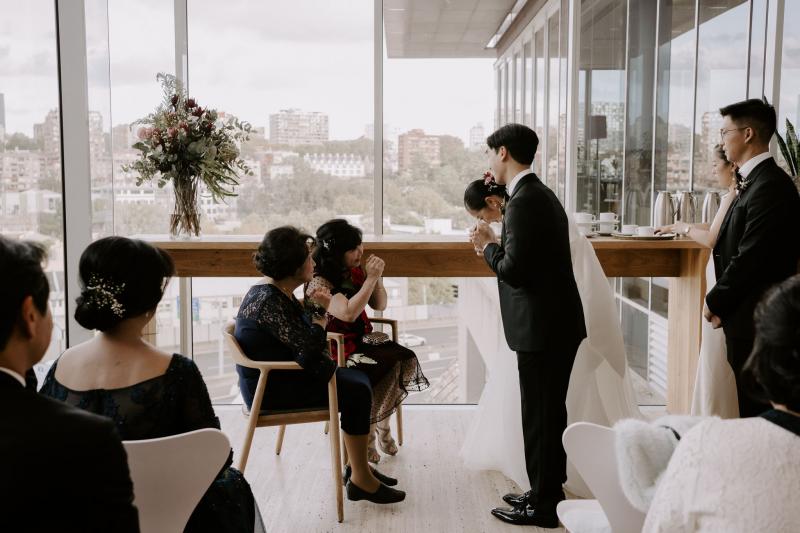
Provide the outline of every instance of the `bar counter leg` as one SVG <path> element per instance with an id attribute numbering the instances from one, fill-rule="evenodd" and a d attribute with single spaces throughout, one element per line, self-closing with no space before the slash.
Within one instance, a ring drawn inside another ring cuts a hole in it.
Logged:
<path id="1" fill-rule="evenodd" d="M 700 349 L 702 316 L 705 291 L 705 267 L 709 257 L 709 249 L 683 249 L 681 253 L 680 277 L 670 279 L 668 306 L 668 354 L 667 409 L 670 414 L 688 414 L 690 411 Z"/>

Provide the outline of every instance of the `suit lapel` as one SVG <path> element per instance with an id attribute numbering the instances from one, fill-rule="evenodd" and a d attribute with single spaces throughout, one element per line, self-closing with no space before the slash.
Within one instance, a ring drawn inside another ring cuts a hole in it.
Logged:
<path id="1" fill-rule="evenodd" d="M 724 235 L 730 220 L 732 214 L 742 195 L 737 195 L 736 197 L 728 209 L 726 213 L 720 228 L 717 239 L 715 247 L 723 241 L 722 236 Z"/>
<path id="2" fill-rule="evenodd" d="M 774 158 L 769 158 L 760 163 L 751 171 L 752 183 L 744 191 L 740 191 L 729 208 L 724 218 L 719 230 L 717 242 L 718 244 L 722 242 L 722 238 L 729 224 L 734 209 L 746 194 L 750 190 L 756 185 L 756 181 L 760 179 L 761 174 L 768 171 L 772 168 L 771 162 L 774 163 Z"/>

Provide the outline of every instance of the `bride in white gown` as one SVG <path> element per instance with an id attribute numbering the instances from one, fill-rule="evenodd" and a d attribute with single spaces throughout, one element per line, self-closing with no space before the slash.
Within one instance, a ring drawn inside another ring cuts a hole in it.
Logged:
<path id="1" fill-rule="evenodd" d="M 567 398 L 568 423 L 587 421 L 611 427 L 620 418 L 642 417 L 636 403 L 619 320 L 619 314 L 609 282 L 589 241 L 579 233 L 574 221 L 569 219 L 569 236 L 574 274 L 582 302 L 588 335 L 579 347 L 571 375 Z M 520 393 L 518 383 L 517 358 L 502 340 L 502 347 L 499 351 L 481 350 L 487 373 L 487 381 L 461 451 L 466 466 L 471 469 L 500 471 L 525 490 L 530 486 L 526 471 L 521 416 Z M 500 222 L 503 190 L 496 187 L 488 193 L 487 207 L 477 213 L 488 222 Z M 579 496 L 591 498 L 591 493 L 573 467 L 568 463 L 566 489 Z M 499 323 L 499 301 L 496 317 Z M 498 300 L 496 288 L 492 294 Z"/>
<path id="2" fill-rule="evenodd" d="M 691 410 L 691 414 L 697 416 L 718 416 L 722 418 L 738 418 L 739 414 L 737 393 L 734 373 L 728 362 L 725 335 L 722 328 L 714 329 L 707 320 L 702 320 L 701 333 L 701 344 Z M 710 227 L 706 229 L 701 225 L 691 225 L 679 223 L 657 229 L 661 232 L 672 232 L 687 233 L 688 237 L 710 248 L 714 247 L 721 226 L 726 214 L 736 195 L 736 167 L 726 157 L 721 145 L 716 145 L 714 149 L 713 171 L 720 185 L 728 190 L 721 199 L 719 208 Z M 710 256 L 706 268 L 706 291 L 711 290 L 716 283 L 716 278 L 713 257 Z"/>

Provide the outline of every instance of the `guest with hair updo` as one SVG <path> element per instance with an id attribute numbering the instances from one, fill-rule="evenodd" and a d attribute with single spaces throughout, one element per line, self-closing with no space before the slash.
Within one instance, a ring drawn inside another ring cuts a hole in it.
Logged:
<path id="1" fill-rule="evenodd" d="M 772 407 L 757 417 L 724 420 L 714 417 L 701 422 L 683 436 L 659 484 L 644 525 L 644 532 L 752 532 L 756 531 L 795 532 L 800 524 L 800 508 L 797 504 L 797 495 L 800 490 L 800 275 L 795 275 L 770 290 L 755 309 L 755 345 L 743 368 L 743 383 L 754 397 Z"/>
<path id="2" fill-rule="evenodd" d="M 80 257 L 79 272 L 82 291 L 76 302 L 75 318 L 83 327 L 101 332 L 90 340 L 68 349 L 50 368 L 41 391 L 45 395 L 114 420 L 123 440 L 142 440 L 169 436 L 204 428 L 221 428 L 199 369 L 193 361 L 180 355 L 162 352 L 141 338 L 143 329 L 153 318 L 166 286 L 174 271 L 173 261 L 166 252 L 143 241 L 119 237 L 107 237 L 91 243 Z M 263 531 L 263 525 L 249 485 L 241 473 L 232 466 L 232 452 L 226 465 L 206 492 L 191 516 L 185 531 L 246 532 Z"/>

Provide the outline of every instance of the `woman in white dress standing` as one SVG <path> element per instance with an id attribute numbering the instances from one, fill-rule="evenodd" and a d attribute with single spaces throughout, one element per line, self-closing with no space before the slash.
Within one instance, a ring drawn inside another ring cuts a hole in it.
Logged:
<path id="1" fill-rule="evenodd" d="M 626 358 L 618 311 L 610 285 L 589 241 L 580 234 L 574 221 L 569 219 L 569 235 L 573 269 L 583 307 L 588 336 L 579 347 L 571 375 L 567 397 L 568 424 L 583 420 L 611 427 L 619 419 L 641 417 L 636 403 Z M 528 481 L 525 464 L 519 387 L 510 385 L 518 382 L 517 360 L 502 340 L 498 340 L 499 350 L 481 350 L 486 364 L 488 377 L 470 428 L 461 451 L 466 466 L 472 470 L 498 470 L 522 487 L 527 487 Z M 495 184 L 487 178 L 470 184 L 465 192 L 465 206 L 472 216 L 490 223 L 502 221 L 505 188 Z M 591 493 L 573 467 L 568 462 L 566 489 L 579 496 L 591 498 Z M 488 314 L 479 320 L 492 320 Z M 484 308 L 482 312 L 491 314 L 491 309 Z"/>
<path id="2" fill-rule="evenodd" d="M 701 344 L 691 410 L 691 415 L 702 416 L 718 416 L 722 418 L 737 418 L 739 414 L 737 394 L 734 374 L 728 362 L 724 332 L 722 328 L 714 329 L 708 321 L 702 320 Z M 737 168 L 735 164 L 727 160 L 722 146 L 718 144 L 714 149 L 713 171 L 718 180 L 719 185 L 728 190 L 721 199 L 719 208 L 709 229 L 702 225 L 694 225 L 680 222 L 657 229 L 661 233 L 673 232 L 684 235 L 701 244 L 713 249 L 726 214 L 736 196 Z M 710 255 L 706 270 L 706 291 L 712 290 L 716 282 L 713 258 Z"/>

